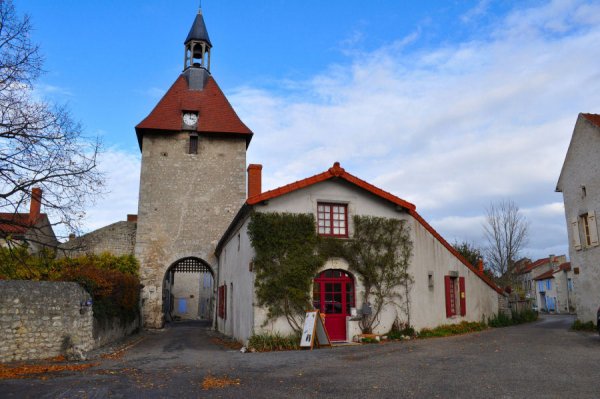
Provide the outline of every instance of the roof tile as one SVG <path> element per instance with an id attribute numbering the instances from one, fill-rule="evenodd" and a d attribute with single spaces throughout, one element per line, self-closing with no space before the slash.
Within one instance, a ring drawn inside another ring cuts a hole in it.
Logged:
<path id="1" fill-rule="evenodd" d="M 146 118 L 136 126 L 139 144 L 142 145 L 142 137 L 143 133 L 162 132 L 180 132 L 182 128 L 182 111 L 193 111 L 198 112 L 199 117 L 197 131 L 201 133 L 214 133 L 242 135 L 247 136 L 247 143 L 251 138 L 253 133 L 240 119 L 212 76 L 209 77 L 203 90 L 189 90 L 186 78 L 182 74 L 179 77 Z"/>

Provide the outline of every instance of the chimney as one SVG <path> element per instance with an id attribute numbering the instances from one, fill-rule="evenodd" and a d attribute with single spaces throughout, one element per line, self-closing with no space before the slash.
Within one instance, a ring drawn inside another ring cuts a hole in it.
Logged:
<path id="1" fill-rule="evenodd" d="M 32 189 L 30 207 L 30 222 L 35 222 L 38 218 L 41 212 L 42 189 L 36 187 Z"/>
<path id="2" fill-rule="evenodd" d="M 128 214 L 127 217 L 127 222 L 137 222 L 137 214 Z"/>
<path id="3" fill-rule="evenodd" d="M 484 270 L 483 261 L 484 260 L 480 259 L 478 261 L 478 270 L 480 274 L 483 274 Z"/>
<path id="4" fill-rule="evenodd" d="M 247 169 L 248 175 L 247 185 L 248 185 L 247 189 L 247 193 L 248 199 L 255 196 L 261 194 L 262 190 L 262 165 L 258 164 L 250 164 Z"/>
<path id="5" fill-rule="evenodd" d="M 70 242 L 71 241 L 73 240 L 76 239 L 76 234 L 72 233 L 70 233 L 68 238 Z"/>
<path id="6" fill-rule="evenodd" d="M 552 268 L 553 265 L 554 267 L 555 260 L 555 256 L 554 254 L 550 254 L 548 258 Z"/>

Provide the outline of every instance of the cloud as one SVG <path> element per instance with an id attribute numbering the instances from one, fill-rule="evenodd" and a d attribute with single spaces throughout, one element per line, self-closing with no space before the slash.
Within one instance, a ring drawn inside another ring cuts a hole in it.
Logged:
<path id="1" fill-rule="evenodd" d="M 139 187 L 140 167 L 141 163 L 139 154 L 134 154 L 115 147 L 108 149 L 98 156 L 98 169 L 106 175 L 107 193 L 90 205 L 83 222 L 86 233 L 115 222 L 126 220 L 126 214 L 137 214 L 137 210 Z"/>
<path id="2" fill-rule="evenodd" d="M 264 185 L 269 189 L 322 171 L 338 160 L 347 170 L 417 205 L 418 209 L 444 235 L 475 239 L 483 230 L 472 222 L 480 219 L 489 202 L 510 197 L 529 212 L 532 235 L 528 252 L 544 256 L 549 248 L 567 250 L 565 221 L 560 212 L 551 212 L 562 199 L 554 190 L 578 112 L 599 112 L 600 84 L 597 62 L 600 57 L 600 29 L 595 18 L 586 15 L 598 7 L 590 3 L 575 1 L 556 1 L 536 7 L 515 9 L 493 23 L 487 35 L 475 35 L 460 42 L 420 47 L 419 35 L 403 39 L 359 57 L 354 56 L 345 63 L 333 65 L 309 79 L 285 86 L 291 92 L 284 94 L 260 87 L 242 87 L 233 91 L 229 98 L 243 120 L 254 130 L 255 136 L 249 151 L 249 162 L 264 163 Z"/>

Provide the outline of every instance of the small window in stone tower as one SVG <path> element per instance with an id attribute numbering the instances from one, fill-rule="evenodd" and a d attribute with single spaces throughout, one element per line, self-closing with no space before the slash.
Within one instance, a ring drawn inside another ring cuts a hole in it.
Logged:
<path id="1" fill-rule="evenodd" d="M 198 152 L 198 135 L 196 134 L 190 134 L 189 141 L 189 154 L 197 154 Z"/>

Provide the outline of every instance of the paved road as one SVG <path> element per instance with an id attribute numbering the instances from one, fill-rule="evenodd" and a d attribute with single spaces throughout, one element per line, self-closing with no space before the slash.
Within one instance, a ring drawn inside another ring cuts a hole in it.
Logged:
<path id="1" fill-rule="evenodd" d="M 567 316 L 547 316 L 535 323 L 448 338 L 304 351 L 243 354 L 216 344 L 217 334 L 198 324 L 181 324 L 161 332 L 146 332 L 139 343 L 127 351 L 121 359 L 103 360 L 99 366 L 82 372 L 65 373 L 44 381 L 36 379 L 0 381 L 0 397 L 5 398 L 80 398 L 161 398 L 165 397 L 180 398 L 277 398 L 282 397 L 305 398 L 339 397 L 350 398 L 600 398 L 600 337 L 596 334 L 567 331 L 574 318 Z M 202 390 L 202 381 L 209 376 L 239 379 L 240 384 L 220 389 Z"/>

